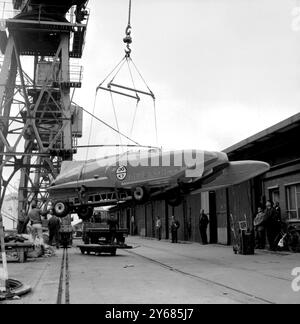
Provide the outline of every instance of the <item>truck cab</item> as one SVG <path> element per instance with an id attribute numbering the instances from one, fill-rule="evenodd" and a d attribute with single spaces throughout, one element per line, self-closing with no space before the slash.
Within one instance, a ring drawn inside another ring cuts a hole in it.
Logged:
<path id="1" fill-rule="evenodd" d="M 109 218 L 108 213 L 104 213 L 99 211 L 96 211 L 91 219 L 83 223 L 83 235 L 82 237 L 84 244 L 106 244 L 111 243 L 111 234 L 109 229 L 108 220 Z M 127 228 L 119 228 L 116 232 L 116 244 L 119 246 L 124 246 L 125 244 L 126 237 L 128 237 L 129 231 Z"/>

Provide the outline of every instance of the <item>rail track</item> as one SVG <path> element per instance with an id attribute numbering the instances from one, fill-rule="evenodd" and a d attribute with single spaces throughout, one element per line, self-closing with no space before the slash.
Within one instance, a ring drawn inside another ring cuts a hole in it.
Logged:
<path id="1" fill-rule="evenodd" d="M 58 291 L 57 300 L 56 304 L 70 304 L 70 280 L 69 263 L 69 259 L 68 250 L 66 247 L 63 252 L 60 274 Z"/>

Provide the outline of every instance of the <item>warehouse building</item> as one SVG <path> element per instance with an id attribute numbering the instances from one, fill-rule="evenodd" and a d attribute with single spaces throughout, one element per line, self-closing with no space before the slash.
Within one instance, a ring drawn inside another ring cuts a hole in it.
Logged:
<path id="1" fill-rule="evenodd" d="M 264 205 L 267 199 L 275 202 L 279 202 L 284 220 L 291 219 L 300 219 L 300 149 L 299 145 L 300 131 L 300 113 L 289 118 L 237 144 L 225 150 L 228 155 L 230 160 L 261 160 L 269 163 L 271 167 L 270 171 L 261 177 L 240 186 L 228 190 L 227 210 L 234 213 L 237 217 L 241 218 L 247 211 L 252 209 L 253 213 L 259 205 Z M 222 193 L 217 193 L 217 199 L 221 199 Z M 230 243 L 230 237 L 228 237 L 228 243 Z M 218 208 L 221 203 L 217 203 Z"/>
<path id="2" fill-rule="evenodd" d="M 155 220 L 158 215 L 161 219 L 163 226 L 162 235 L 165 240 L 170 238 L 169 228 L 171 216 L 175 216 L 181 224 L 178 235 L 180 240 L 184 241 L 201 242 L 199 227 L 199 220 L 200 210 L 203 209 L 210 217 L 209 235 L 210 243 L 217 243 L 230 245 L 232 241 L 231 224 L 245 219 L 251 227 L 258 206 L 265 204 L 266 200 L 278 201 L 281 207 L 283 219 L 289 219 L 300 218 L 300 147 L 298 142 L 300 138 L 300 113 L 288 119 L 253 136 L 240 142 L 225 150 L 231 161 L 242 160 L 257 160 L 267 162 L 271 165 L 270 171 L 262 176 L 234 187 L 214 192 L 201 193 L 196 191 L 185 196 L 181 205 L 175 208 L 168 206 L 164 200 L 149 202 L 145 205 L 135 206 L 126 205 L 113 211 L 118 213 L 121 226 L 125 226 L 131 229 L 131 234 L 147 237 L 155 237 Z"/>

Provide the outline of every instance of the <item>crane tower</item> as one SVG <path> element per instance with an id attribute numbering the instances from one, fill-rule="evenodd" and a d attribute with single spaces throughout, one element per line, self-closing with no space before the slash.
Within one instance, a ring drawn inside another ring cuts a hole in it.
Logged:
<path id="1" fill-rule="evenodd" d="M 87 7 L 88 0 L 12 0 L 0 4 L 2 11 L 2 18 L 0 26 L 0 48 L 2 55 L 0 78 L 0 211 L 2 206 L 8 184 L 16 174 L 20 174 L 19 197 L 19 210 L 27 207 L 32 199 L 47 201 L 47 194 L 46 189 L 50 182 L 59 172 L 62 160 L 72 160 L 77 139 L 82 136 L 82 109 L 75 105 L 72 100 L 75 89 L 81 87 L 82 75 L 82 67 L 77 63 L 82 56 L 89 14 Z"/>

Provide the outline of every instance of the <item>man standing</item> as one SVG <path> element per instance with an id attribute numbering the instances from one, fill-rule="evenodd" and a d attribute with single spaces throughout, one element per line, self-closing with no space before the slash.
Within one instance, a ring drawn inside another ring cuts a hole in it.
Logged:
<path id="1" fill-rule="evenodd" d="M 63 247 L 64 248 L 68 248 L 72 246 L 73 242 L 73 237 L 72 218 L 70 214 L 65 217 L 61 219 L 60 220 L 60 227 L 59 231 L 60 237 L 60 243 Z"/>
<path id="2" fill-rule="evenodd" d="M 178 230 L 180 227 L 180 223 L 176 220 L 174 216 L 172 216 L 171 229 L 172 243 L 178 243 Z"/>
<path id="3" fill-rule="evenodd" d="M 51 209 L 49 213 L 51 216 L 48 222 L 49 236 L 49 246 L 53 246 L 53 239 L 55 239 L 56 248 L 59 249 L 60 245 L 60 239 L 59 235 L 60 227 L 60 219 L 54 215 L 52 210 Z"/>
<path id="4" fill-rule="evenodd" d="M 18 220 L 18 225 L 17 230 L 19 235 L 21 235 L 26 233 L 26 228 L 29 221 L 29 217 L 27 216 L 26 211 L 25 209 L 22 209 L 20 216 Z"/>
<path id="5" fill-rule="evenodd" d="M 265 219 L 265 223 L 268 241 L 269 243 L 270 250 L 275 251 L 276 249 L 276 244 L 275 240 L 277 235 L 278 235 L 278 226 L 277 215 L 276 211 L 273 207 L 272 203 L 269 200 L 266 204 Z"/>
<path id="6" fill-rule="evenodd" d="M 31 209 L 28 215 L 30 223 L 31 223 L 32 230 L 33 240 L 37 240 L 35 239 L 38 238 L 41 240 L 43 240 L 42 233 L 43 235 L 42 224 L 42 220 L 41 216 L 42 214 L 41 210 L 37 207 L 37 203 L 38 202 L 34 201 L 32 203 Z"/>
<path id="7" fill-rule="evenodd" d="M 204 210 L 201 210 L 199 222 L 199 225 L 200 233 L 203 245 L 207 245 L 208 244 L 207 231 L 208 226 L 209 222 L 208 216 L 205 214 Z"/>
<path id="8" fill-rule="evenodd" d="M 276 215 L 276 219 L 279 224 L 280 224 L 282 220 L 281 215 L 281 210 L 279 202 L 276 202 L 275 205 L 274 209 L 275 208 Z"/>
<path id="9" fill-rule="evenodd" d="M 157 237 L 160 242 L 161 239 L 161 233 L 162 225 L 161 220 L 159 216 L 157 216 L 156 221 L 156 231 Z"/>
<path id="10" fill-rule="evenodd" d="M 281 231 L 282 225 L 282 221 L 281 208 L 279 202 L 276 202 L 274 207 L 276 216 L 276 223 L 275 230 L 276 234 L 275 239 L 276 240 L 275 242 L 277 248 L 280 238 L 279 240 L 279 235 Z"/>
<path id="11" fill-rule="evenodd" d="M 117 231 L 119 227 L 117 219 L 116 219 L 114 214 L 111 214 L 110 218 L 107 222 L 108 226 L 109 226 L 109 230 L 111 239 L 111 244 L 114 244 L 116 237 Z"/>
<path id="12" fill-rule="evenodd" d="M 258 212 L 255 218 L 254 223 L 255 232 L 256 248 L 259 249 L 264 249 L 265 247 L 265 225 L 264 227 L 265 219 L 265 214 L 260 206 L 258 209 Z"/>
<path id="13" fill-rule="evenodd" d="M 131 231 L 130 229 L 131 236 L 134 236 L 135 234 L 135 218 L 133 214 L 131 217 L 130 226 L 131 224 Z"/>

